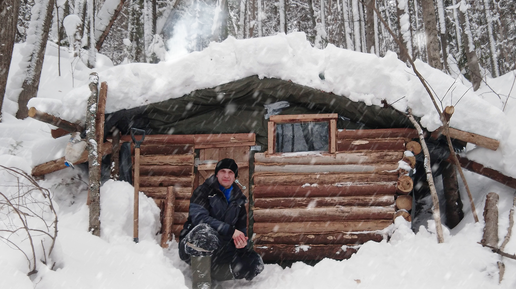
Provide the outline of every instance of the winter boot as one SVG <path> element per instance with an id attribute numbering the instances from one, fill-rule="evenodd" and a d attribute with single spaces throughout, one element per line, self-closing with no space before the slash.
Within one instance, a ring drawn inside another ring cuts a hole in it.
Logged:
<path id="1" fill-rule="evenodd" d="M 211 256 L 191 256 L 192 282 L 192 289 L 211 289 Z"/>

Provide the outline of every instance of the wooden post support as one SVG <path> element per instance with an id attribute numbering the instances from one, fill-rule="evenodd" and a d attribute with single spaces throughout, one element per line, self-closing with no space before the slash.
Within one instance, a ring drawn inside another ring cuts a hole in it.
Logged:
<path id="1" fill-rule="evenodd" d="M 485 204 L 484 213 L 485 226 L 483 232 L 483 237 L 480 243 L 484 246 L 488 246 L 494 248 L 498 248 L 498 240 L 499 242 L 498 233 L 498 209 L 497 207 L 499 199 L 499 195 L 493 192 L 491 192 L 487 195 Z"/>
<path id="2" fill-rule="evenodd" d="M 274 122 L 270 121 L 268 123 L 268 148 L 267 152 L 270 156 L 271 155 L 275 153 L 276 131 L 276 126 Z"/>
<path id="3" fill-rule="evenodd" d="M 100 90 L 97 102 L 97 111 L 95 121 L 96 130 L 95 134 L 95 138 L 98 146 L 98 150 L 101 151 L 104 138 L 105 111 L 108 87 L 106 82 L 101 82 Z M 98 163 L 101 164 L 103 155 L 99 154 L 98 157 Z"/>
<path id="4" fill-rule="evenodd" d="M 89 86 L 91 93 L 87 103 L 86 122 L 86 126 L 88 149 L 89 177 L 88 206 L 89 204 L 89 231 L 96 236 L 100 236 L 100 176 L 101 172 L 100 165 L 98 161 L 99 151 L 96 135 L 96 125 L 95 125 L 97 113 L 98 83 L 99 78 L 96 72 L 90 74 L 90 81 Z"/>
<path id="5" fill-rule="evenodd" d="M 28 112 L 28 116 L 38 120 L 52 125 L 62 129 L 68 132 L 80 132 L 84 130 L 82 126 L 72 123 L 55 116 L 48 114 L 47 113 L 38 111 L 35 107 L 31 107 Z"/>
<path id="6" fill-rule="evenodd" d="M 337 120 L 335 119 L 331 119 L 329 122 L 329 153 L 332 154 L 336 152 L 337 143 L 336 138 L 337 140 Z"/>
<path id="7" fill-rule="evenodd" d="M 111 159 L 110 178 L 114 180 L 118 180 L 119 178 L 119 155 L 121 143 L 120 142 L 120 132 L 117 128 L 113 133 L 112 143 L 113 149 L 111 157 Z"/>
<path id="8" fill-rule="evenodd" d="M 167 193 L 165 202 L 164 207 L 164 213 L 162 225 L 162 231 L 161 246 L 166 249 L 168 246 L 167 242 L 170 240 L 171 234 L 172 225 L 174 221 L 175 205 L 175 194 L 173 185 L 172 186 L 167 187 Z"/>

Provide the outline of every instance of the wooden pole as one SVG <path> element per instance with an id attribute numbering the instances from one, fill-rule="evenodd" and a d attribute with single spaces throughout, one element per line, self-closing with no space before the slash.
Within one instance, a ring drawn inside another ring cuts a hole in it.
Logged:
<path id="1" fill-rule="evenodd" d="M 434 183 L 431 166 L 430 158 L 430 154 L 424 138 L 424 133 L 421 127 L 411 114 L 411 110 L 409 108 L 408 117 L 413 124 L 419 134 L 420 142 L 425 156 L 424 163 L 425 170 L 426 172 L 428 185 L 429 185 L 432 198 L 433 206 L 433 216 L 435 221 L 438 243 L 443 243 L 444 239 L 441 221 L 440 216 L 439 201 Z"/>
<path id="2" fill-rule="evenodd" d="M 498 248 L 498 240 L 499 242 L 498 233 L 498 209 L 497 205 L 498 205 L 499 198 L 498 194 L 494 193 L 495 192 L 491 192 L 487 195 L 486 199 L 484 211 L 484 216 L 485 224 L 483 232 L 483 237 L 481 241 L 482 245 L 494 248 Z"/>
<path id="3" fill-rule="evenodd" d="M 96 72 L 90 74 L 90 81 L 89 86 L 91 93 L 88 100 L 86 116 L 86 137 L 88 145 L 89 180 L 88 202 L 89 206 L 89 231 L 94 235 L 100 237 L 101 230 L 100 221 L 100 176 L 101 172 L 100 165 L 98 161 L 99 151 L 96 135 L 97 97 L 98 99 L 98 84 L 99 78 Z"/>
<path id="4" fill-rule="evenodd" d="M 167 242 L 170 240 L 171 228 L 174 222 L 175 204 L 174 187 L 169 186 L 171 187 L 167 187 L 167 194 L 165 202 L 163 219 L 161 245 L 163 248 L 167 248 L 168 246 Z"/>
<path id="5" fill-rule="evenodd" d="M 38 120 L 52 125 L 62 129 L 68 132 L 81 132 L 85 129 L 83 127 L 77 124 L 72 123 L 55 116 L 51 115 L 47 113 L 38 111 L 35 107 L 31 107 L 28 112 L 28 116 Z"/>

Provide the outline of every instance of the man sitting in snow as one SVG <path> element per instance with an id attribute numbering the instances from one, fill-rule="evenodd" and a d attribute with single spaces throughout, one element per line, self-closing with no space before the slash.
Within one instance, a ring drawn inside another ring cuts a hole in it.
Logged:
<path id="1" fill-rule="evenodd" d="M 262 259 L 251 247 L 248 243 L 247 230 L 247 214 L 245 206 L 247 199 L 235 182 L 238 172 L 238 167 L 234 160 L 226 158 L 219 161 L 216 166 L 215 173 L 194 191 L 190 200 L 189 215 L 183 229 L 180 234 L 179 253 L 181 259 L 192 266 L 192 288 L 211 288 L 211 279 L 218 280 L 245 279 L 250 280 L 259 274 L 264 268 Z"/>

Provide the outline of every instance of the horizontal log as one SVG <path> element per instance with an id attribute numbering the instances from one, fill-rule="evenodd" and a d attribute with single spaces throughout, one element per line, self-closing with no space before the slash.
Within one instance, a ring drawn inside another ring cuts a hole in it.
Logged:
<path id="1" fill-rule="evenodd" d="M 140 191 L 144 192 L 147 196 L 152 198 L 159 199 L 166 199 L 167 187 L 144 187 L 140 186 Z M 192 192 L 193 190 L 191 186 L 181 187 L 183 186 L 175 186 L 174 189 L 175 196 L 176 200 L 179 199 L 185 199 L 189 200 L 191 198 Z"/>
<path id="2" fill-rule="evenodd" d="M 154 144 L 179 144 L 184 145 L 189 144 L 193 145 L 194 143 L 194 135 L 146 135 L 144 141 L 141 145 Z M 125 136 L 121 136 L 121 141 L 124 142 L 132 142 L 131 136 L 129 135 L 123 135 Z"/>
<path id="3" fill-rule="evenodd" d="M 396 182 L 392 181 L 390 182 L 358 183 L 358 182 L 346 184 L 341 186 L 329 185 L 323 185 L 309 186 L 301 185 L 295 186 L 275 185 L 255 185 L 253 188 L 253 194 L 255 199 L 261 198 L 272 197 L 328 197 L 349 196 L 372 195 L 386 195 L 390 194 L 393 195 L 396 191 Z"/>
<path id="4" fill-rule="evenodd" d="M 371 164 L 367 165 L 353 164 L 345 165 L 341 164 L 327 165 L 255 165 L 255 172 L 282 173 L 378 173 L 395 171 L 398 167 L 398 163 L 384 164 L 380 163 L 375 165 Z"/>
<path id="5" fill-rule="evenodd" d="M 181 145 L 159 144 L 142 144 L 140 147 L 140 155 L 171 155 L 190 154 L 194 154 L 194 146 L 191 144 Z M 134 151 L 134 145 L 133 148 Z"/>
<path id="6" fill-rule="evenodd" d="M 84 131 L 84 127 L 80 125 L 67 121 L 53 115 L 44 112 L 38 111 L 35 107 L 31 107 L 28 112 L 28 116 L 35 119 L 52 125 L 64 130 L 68 132 L 80 132 Z"/>
<path id="7" fill-rule="evenodd" d="M 457 157 L 461 166 L 462 167 L 468 170 L 484 176 L 494 180 L 511 188 L 516 189 L 516 179 L 501 173 L 499 171 L 489 168 L 485 167 L 481 164 L 468 159 L 465 157 L 461 157 L 457 155 Z"/>
<path id="8" fill-rule="evenodd" d="M 214 171 L 217 163 L 206 163 L 204 164 L 200 164 L 197 166 L 198 170 L 207 171 Z M 247 168 L 249 167 L 249 163 L 247 162 L 236 162 L 237 165 L 239 169 L 243 168 Z"/>
<path id="9" fill-rule="evenodd" d="M 386 182 L 398 180 L 397 172 L 393 174 L 386 174 L 388 173 L 381 174 L 377 173 L 373 174 L 369 173 L 334 173 L 290 174 L 281 174 L 277 173 L 273 174 L 256 172 L 253 176 L 255 185 L 275 185 L 279 184 L 284 185 L 293 185 L 316 184 L 336 184 L 349 185 L 350 183 L 377 182 Z"/>
<path id="10" fill-rule="evenodd" d="M 194 163 L 194 154 L 187 154 L 185 155 L 162 155 L 140 156 L 140 166 L 151 165 L 161 165 L 184 166 L 192 166 Z"/>
<path id="11" fill-rule="evenodd" d="M 394 204 L 394 195 L 376 195 L 374 196 L 361 196 L 339 197 L 302 197 L 294 198 L 290 197 L 270 198 L 266 198 L 254 197 L 254 208 L 264 209 L 271 208 L 316 208 L 332 206 L 389 206 Z"/>
<path id="12" fill-rule="evenodd" d="M 151 175 L 158 176 L 188 176 L 193 174 L 193 165 L 181 166 L 159 165 L 140 165 L 140 175 L 143 176 L 153 176 Z"/>
<path id="13" fill-rule="evenodd" d="M 188 212 L 179 212 L 175 211 L 173 215 L 173 220 L 174 224 L 184 224 L 187 220 L 188 216 Z"/>
<path id="14" fill-rule="evenodd" d="M 358 164 L 381 163 L 398 162 L 403 156 L 403 152 L 348 152 L 346 153 L 338 152 L 334 154 L 328 154 L 324 153 L 320 154 L 312 154 L 300 155 L 299 153 L 291 154 L 287 153 L 281 154 L 273 154 L 257 153 L 254 155 L 255 165 L 276 164 L 317 165 L 346 164 Z"/>
<path id="15" fill-rule="evenodd" d="M 310 122 L 323 122 L 328 121 L 332 119 L 338 119 L 338 114 L 332 113 L 334 114 L 312 114 L 290 115 L 276 115 L 270 116 L 269 120 L 272 122 L 277 123 L 287 123 Z"/>
<path id="16" fill-rule="evenodd" d="M 393 223 L 392 219 L 390 220 L 358 221 L 346 221 L 324 222 L 297 222 L 265 223 L 255 222 L 253 226 L 253 232 L 259 234 L 275 232 L 290 233 L 314 233 L 337 232 L 350 232 L 373 231 L 383 230 L 384 229 Z"/>
<path id="17" fill-rule="evenodd" d="M 140 186 L 145 187 L 165 187 L 172 186 L 191 187 L 193 183 L 193 176 L 188 176 L 184 177 L 182 176 L 178 177 L 170 176 L 140 176 Z"/>
<path id="18" fill-rule="evenodd" d="M 449 134 L 450 138 L 456 139 L 475 144 L 476 145 L 493 150 L 497 150 L 499 146 L 500 142 L 498 140 L 473 133 L 464 131 L 449 127 Z M 438 138 L 441 134 L 445 134 L 444 128 L 441 127 L 432 133 L 431 136 L 433 138 Z"/>
<path id="19" fill-rule="evenodd" d="M 393 216 L 395 212 L 394 207 L 378 207 L 374 206 L 368 207 L 346 206 L 340 206 L 336 207 L 316 208 L 292 208 L 270 209 L 259 209 L 255 208 L 253 211 L 253 218 L 255 222 L 271 222 L 275 223 L 286 222 L 330 222 L 346 220 L 392 220 Z"/>
<path id="20" fill-rule="evenodd" d="M 388 129 L 371 129 L 349 130 L 342 130 L 338 131 L 337 135 L 337 139 L 348 139 L 381 138 L 407 138 L 409 139 L 418 138 L 418 134 L 416 130 L 412 128 L 390 128 Z"/>
<path id="21" fill-rule="evenodd" d="M 255 234 L 253 236 L 253 240 L 254 244 L 344 244 L 349 245 L 358 244 L 362 244 L 368 241 L 374 241 L 379 242 L 385 238 L 382 234 L 372 232 L 370 233 L 352 233 L 340 232 L 324 234 L 311 234 L 285 233 L 277 232 L 279 233 Z"/>
<path id="22" fill-rule="evenodd" d="M 310 246 L 306 245 L 302 246 L 285 244 L 275 244 L 273 245 L 255 245 L 254 249 L 262 258 L 265 262 L 292 261 L 317 261 L 326 258 L 330 258 L 338 260 L 349 259 L 358 250 L 355 248 L 343 247 L 340 245 L 312 245 Z"/>
<path id="23" fill-rule="evenodd" d="M 394 138 L 392 139 L 370 139 L 348 140 L 350 139 L 337 140 L 337 151 L 392 151 L 405 151 L 405 139 L 401 138 Z"/>
<path id="24" fill-rule="evenodd" d="M 256 142 L 256 135 L 253 133 L 236 133 L 234 134 L 198 134 L 194 135 L 194 142 L 196 147 L 201 144 L 224 143 L 228 144 L 229 143 L 237 143 Z"/>
<path id="25" fill-rule="evenodd" d="M 220 148 L 235 147 L 249 147 L 253 146 L 257 143 L 253 141 L 254 142 L 242 142 L 226 143 L 222 142 L 218 143 L 207 143 L 195 144 L 195 148 L 198 149 Z"/>
<path id="26" fill-rule="evenodd" d="M 61 156 L 61 158 L 38 165 L 33 168 L 32 172 L 32 176 L 42 176 L 68 167 L 65 164 L 65 158 Z M 103 157 L 104 156 L 112 153 L 113 148 L 111 142 L 105 142 L 100 148 Z M 86 149 L 81 156 L 78 161 L 74 162 L 74 165 L 87 162 L 88 160 L 88 149 Z"/>
<path id="27" fill-rule="evenodd" d="M 175 200 L 175 204 L 174 204 L 176 213 L 177 212 L 188 212 L 189 210 L 190 200 L 182 199 L 177 199 L 179 200 Z"/>

